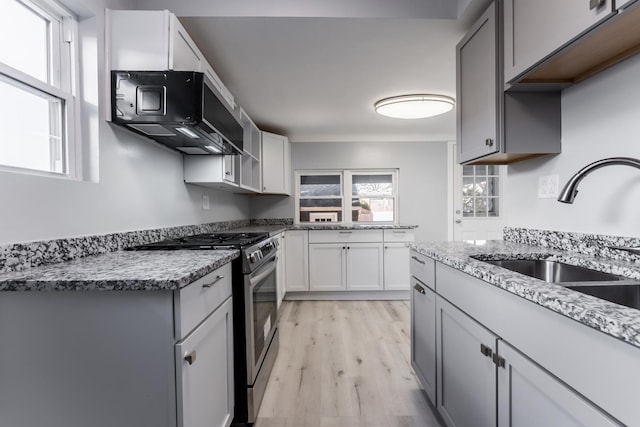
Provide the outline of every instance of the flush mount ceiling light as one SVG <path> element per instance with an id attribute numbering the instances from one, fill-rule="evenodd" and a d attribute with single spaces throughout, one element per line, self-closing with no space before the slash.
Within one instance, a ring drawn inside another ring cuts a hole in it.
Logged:
<path id="1" fill-rule="evenodd" d="M 415 94 L 411 95 L 404 95 L 383 99 L 375 103 L 375 109 L 377 113 L 389 117 L 405 119 L 415 119 L 431 117 L 445 113 L 453 109 L 455 102 L 453 98 L 447 96 L 424 94 Z"/>

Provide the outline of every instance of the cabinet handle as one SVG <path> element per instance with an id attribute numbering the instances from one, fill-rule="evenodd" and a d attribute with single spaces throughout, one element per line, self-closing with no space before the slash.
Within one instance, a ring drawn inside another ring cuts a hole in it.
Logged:
<path id="1" fill-rule="evenodd" d="M 196 352 L 195 350 L 191 352 L 186 354 L 185 353 L 184 359 L 189 365 L 193 365 L 196 359 Z"/>
<path id="2" fill-rule="evenodd" d="M 589 7 L 590 5 L 590 10 L 592 10 L 598 8 L 606 3 L 606 0 L 590 0 Z"/>
<path id="3" fill-rule="evenodd" d="M 494 142 L 492 138 L 487 138 L 485 141 L 485 145 L 489 147 L 492 147 L 494 144 Z"/>
<path id="4" fill-rule="evenodd" d="M 353 232 L 351 231 L 339 231 L 339 234 L 350 234 Z"/>
<path id="5" fill-rule="evenodd" d="M 225 175 L 231 175 L 231 173 L 232 172 L 229 171 L 225 172 Z"/>
<path id="6" fill-rule="evenodd" d="M 415 290 L 424 295 L 427 293 L 425 291 L 420 285 L 416 284 L 415 284 L 414 287 Z"/>
<path id="7" fill-rule="evenodd" d="M 350 250 L 350 248 L 351 247 L 347 246 L 347 250 Z"/>
<path id="8" fill-rule="evenodd" d="M 423 265 L 427 264 L 426 263 L 415 256 L 410 257 L 417 262 Z"/>
<path id="9" fill-rule="evenodd" d="M 484 356 L 489 357 L 494 356 L 494 362 L 495 360 L 495 355 L 493 355 L 493 352 L 491 348 L 483 344 L 480 344 L 480 351 Z"/>
<path id="10" fill-rule="evenodd" d="M 494 353 L 492 358 L 494 365 L 495 363 L 497 367 L 500 367 L 505 368 L 505 363 L 506 363 L 505 359 L 497 354 Z"/>
<path id="11" fill-rule="evenodd" d="M 214 281 L 210 283 L 206 283 L 201 286 L 204 288 L 209 288 L 213 286 L 216 283 L 223 279 L 226 276 L 218 275 L 214 280 Z"/>

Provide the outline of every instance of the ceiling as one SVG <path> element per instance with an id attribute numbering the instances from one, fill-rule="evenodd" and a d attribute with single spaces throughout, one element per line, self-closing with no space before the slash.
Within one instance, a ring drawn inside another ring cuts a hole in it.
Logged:
<path id="1" fill-rule="evenodd" d="M 242 107 L 261 129 L 287 135 L 292 142 L 411 141 L 439 141 L 455 139 L 455 110 L 437 117 L 415 120 L 392 119 L 375 114 L 373 105 L 377 100 L 396 95 L 417 93 L 440 94 L 455 97 L 455 46 L 486 0 L 460 0 L 460 5 L 452 0 L 310 0 L 301 3 L 293 0 L 272 0 L 266 8 L 264 0 L 183 0 L 175 4 L 169 0 L 139 0 L 134 2 L 139 9 L 168 9 L 176 14 L 214 69 Z"/>

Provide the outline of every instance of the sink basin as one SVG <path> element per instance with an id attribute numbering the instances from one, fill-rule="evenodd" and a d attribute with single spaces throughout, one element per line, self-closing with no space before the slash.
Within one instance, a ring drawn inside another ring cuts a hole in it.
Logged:
<path id="1" fill-rule="evenodd" d="M 623 277 L 586 268 L 567 264 L 555 261 L 527 259 L 525 260 L 491 260 L 481 259 L 481 261 L 491 264 L 513 271 L 551 283 L 617 281 L 627 279 Z"/>
<path id="2" fill-rule="evenodd" d="M 589 295 L 622 305 L 632 308 L 640 309 L 640 284 L 616 284 L 606 283 L 608 284 L 590 285 L 572 285 L 566 286 L 567 288 Z"/>

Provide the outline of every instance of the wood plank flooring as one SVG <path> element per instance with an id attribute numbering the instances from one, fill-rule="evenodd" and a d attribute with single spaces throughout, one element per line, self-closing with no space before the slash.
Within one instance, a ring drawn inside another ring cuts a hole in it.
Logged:
<path id="1" fill-rule="evenodd" d="M 255 427 L 440 427 L 439 423 L 419 386 L 410 366 L 410 314 L 408 301 L 285 301 L 283 306 L 280 324 L 280 348 L 278 357 L 271 375 Z"/>

